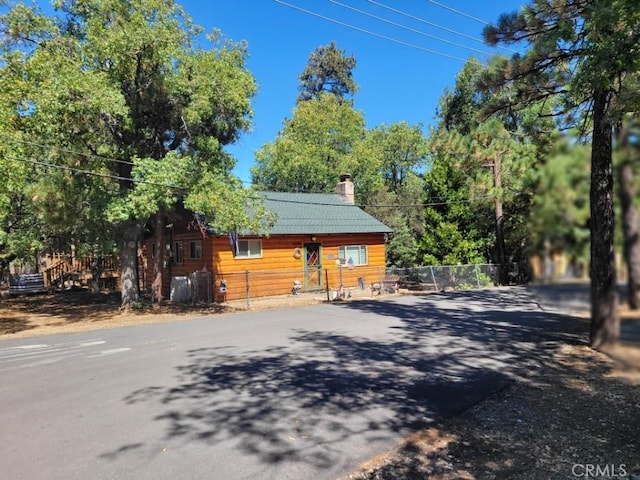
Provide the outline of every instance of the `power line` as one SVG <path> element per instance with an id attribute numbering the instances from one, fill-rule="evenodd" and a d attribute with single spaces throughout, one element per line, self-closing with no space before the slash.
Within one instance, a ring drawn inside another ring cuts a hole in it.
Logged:
<path id="1" fill-rule="evenodd" d="M 442 202 L 416 203 L 410 204 L 355 204 L 328 202 L 308 201 L 298 200 L 276 199 L 259 195 L 249 195 L 248 198 L 255 200 L 266 200 L 272 202 L 317 206 L 347 207 L 374 208 L 398 208 L 421 207 L 438 206 L 454 204 L 475 203 L 470 200 L 465 200 Z M 68 171 L 75 173 L 117 180 L 123 180 L 130 181 L 137 184 L 144 184 L 179 190 L 187 190 L 186 187 L 125 177 L 118 176 L 61 165 L 29 159 L 25 159 L 9 156 L 3 157 L 15 161 L 56 169 Z M 489 195 L 484 196 L 489 198 Z"/>
<path id="2" fill-rule="evenodd" d="M 464 63 L 468 61 L 467 59 L 447 54 L 409 43 L 358 27 L 302 8 L 285 2 L 281 0 L 274 0 L 275 2 L 292 9 L 294 9 L 309 15 L 314 16 L 333 23 L 385 40 L 408 47 L 420 50 L 429 53 L 463 62 Z"/>
<path id="3" fill-rule="evenodd" d="M 83 157 L 96 159 L 133 166 L 137 165 L 135 162 L 96 155 L 92 154 L 88 154 L 74 150 L 66 149 L 52 145 L 44 144 L 16 139 L 10 139 L 10 141 L 16 142 L 51 150 L 56 150 L 74 155 L 83 156 Z M 251 185 L 253 182 L 245 180 L 237 179 L 242 183 Z M 15 160 L 22 161 L 16 158 L 13 158 Z M 118 177 L 121 178 L 129 178 L 127 177 Z M 178 188 L 184 188 L 183 186 Z"/>
<path id="4" fill-rule="evenodd" d="M 476 49 L 465 45 L 450 41 L 446 39 L 417 30 L 384 18 L 338 2 L 335 0 L 329 0 L 329 2 L 358 13 L 378 20 L 383 22 L 426 37 L 430 38 L 458 47 L 473 51 L 484 55 L 491 56 L 491 53 Z"/>
<path id="5" fill-rule="evenodd" d="M 439 7 L 448 10 L 457 14 L 473 20 L 477 22 L 481 23 L 485 25 L 490 25 L 490 23 L 478 18 L 461 11 L 455 9 L 446 5 L 440 3 L 433 0 L 426 0 L 426 1 Z"/>
<path id="6" fill-rule="evenodd" d="M 130 161 L 116 159 L 92 154 L 88 154 L 55 146 L 17 139 L 10 139 L 10 141 L 38 147 L 52 150 L 56 150 L 74 155 L 83 156 L 83 157 L 97 159 L 111 162 L 124 164 L 129 165 L 135 165 L 135 163 Z"/>
<path id="7" fill-rule="evenodd" d="M 342 207 L 351 207 L 356 206 L 362 208 L 368 208 L 372 207 L 377 208 L 393 208 L 416 207 L 421 207 L 438 206 L 454 204 L 475 203 L 475 201 L 471 200 L 446 201 L 422 203 L 398 204 L 356 204 L 329 202 L 312 201 L 288 199 L 269 198 L 269 193 L 277 193 L 268 191 L 266 192 L 259 192 L 259 195 L 251 196 L 249 198 L 253 199 L 292 204 L 307 205 Z M 490 195 L 487 194 L 480 196 L 486 198 L 494 198 Z M 331 194 L 320 194 L 323 195 L 333 195 Z M 265 196 L 260 196 L 261 194 Z"/>
<path id="8" fill-rule="evenodd" d="M 23 140 L 13 138 L 7 141 L 10 141 L 52 150 L 56 150 L 74 155 L 97 159 L 111 162 L 134 166 L 137 164 L 131 161 L 116 159 L 99 155 L 89 154 L 52 145 L 44 144 Z M 253 181 L 238 179 L 242 184 L 253 185 Z M 17 161 L 23 161 L 20 159 L 14 158 L 10 158 Z M 51 164 L 49 165 L 53 166 L 56 164 Z"/>
<path id="9" fill-rule="evenodd" d="M 449 28 L 440 25 L 410 14 L 373 0 L 366 0 L 370 3 L 398 14 L 425 24 L 442 30 L 468 39 L 484 45 L 485 43 L 483 40 Z M 498 46 L 497 48 L 514 53 L 517 53 L 517 51 L 503 46 Z"/>
<path id="10" fill-rule="evenodd" d="M 4 157 L 11 160 L 61 170 L 69 171 L 76 173 L 105 178 L 128 181 L 138 184 L 144 184 L 181 190 L 187 190 L 187 188 L 180 186 L 155 182 L 132 178 L 91 171 L 83 169 L 61 165 L 29 159 L 23 159 L 5 155 Z"/>
<path id="11" fill-rule="evenodd" d="M 75 155 L 117 163 L 134 166 L 137 164 L 131 161 L 116 159 L 99 155 L 89 154 L 73 150 L 63 148 L 52 145 L 39 143 L 23 140 L 13 138 L 8 141 L 39 147 L 44 149 L 55 150 Z M 238 182 L 249 185 L 253 185 L 255 183 L 250 180 L 245 180 L 238 178 Z M 18 161 L 23 161 L 12 156 L 11 159 Z M 56 164 L 49 164 L 50 166 L 54 166 Z"/>
<path id="12" fill-rule="evenodd" d="M 120 176 L 103 173 L 72 167 L 29 159 L 20 158 L 4 155 L 4 158 L 15 161 L 56 169 L 82 174 L 117 180 L 125 180 L 133 183 L 150 185 L 181 190 L 188 190 L 187 187 Z M 383 208 L 406 207 L 417 207 L 438 206 L 451 204 L 470 203 L 474 202 L 467 200 L 453 201 L 406 204 L 357 204 L 356 206 L 363 208 L 372 207 Z M 276 199 L 259 196 L 248 196 L 248 198 L 256 200 L 267 200 L 275 202 L 310 205 L 327 206 L 344 206 L 348 207 L 354 205 L 348 204 L 340 204 L 325 202 L 318 202 L 280 199 Z M 305 191 L 292 192 L 282 191 L 271 190 L 261 193 L 299 193 L 313 195 L 331 195 L 330 193 Z M 13 139 L 16 141 L 45 148 L 56 149 L 60 149 L 58 147 Z M 253 185 L 253 182 L 237 179 L 240 183 Z M 92 155 L 87 156 L 99 158 L 106 160 L 120 161 L 104 157 L 99 157 Z M 66 150 L 67 152 L 80 155 L 87 155 L 81 153 L 70 150 Z M 124 162 L 135 166 L 134 162 Z M 490 195 L 483 195 L 489 199 Z"/>
<path id="13" fill-rule="evenodd" d="M 422 207 L 444 206 L 445 205 L 459 204 L 476 203 L 472 200 L 463 200 L 444 202 L 415 203 L 405 204 L 359 204 L 320 202 L 296 200 L 274 199 L 256 196 L 249 198 L 260 200 L 265 200 L 273 202 L 306 205 L 321 206 L 344 207 L 357 207 L 365 209 L 368 208 L 399 208 Z M 295 219 L 308 220 L 309 216 L 305 217 L 287 217 L 287 220 Z M 489 197 L 488 195 L 484 195 L 484 197 Z"/>

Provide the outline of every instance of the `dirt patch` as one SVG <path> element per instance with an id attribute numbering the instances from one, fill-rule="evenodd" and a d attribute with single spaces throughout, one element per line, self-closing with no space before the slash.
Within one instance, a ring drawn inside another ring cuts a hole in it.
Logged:
<path id="1" fill-rule="evenodd" d="M 234 311 L 234 308 L 217 305 L 207 306 L 194 306 L 168 303 L 158 308 L 152 308 L 141 303 L 139 308 L 124 311 L 120 310 L 120 294 L 112 292 L 94 293 L 84 290 L 76 290 L 50 294 L 28 295 L 9 297 L 4 295 L 0 301 L 0 337 L 8 337 L 15 338 L 57 333 L 109 328 L 140 324 L 180 320 L 197 316 L 217 314 Z"/>
<path id="2" fill-rule="evenodd" d="M 308 305 L 324 301 L 324 297 L 318 294 L 308 295 L 290 295 L 231 302 L 207 305 L 195 305 L 166 302 L 159 307 L 151 307 L 145 299 L 135 308 L 126 311 L 120 310 L 121 297 L 119 292 L 102 292 L 96 293 L 81 289 L 45 294 L 10 296 L 0 293 L 0 338 L 22 338 L 31 336 L 120 327 L 130 325 L 144 324 L 183 320 L 201 316 L 218 315 L 250 310 L 257 311 L 266 309 Z"/>

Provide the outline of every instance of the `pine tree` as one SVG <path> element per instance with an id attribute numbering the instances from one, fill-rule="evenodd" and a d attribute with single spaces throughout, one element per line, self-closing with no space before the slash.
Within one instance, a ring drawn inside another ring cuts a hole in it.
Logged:
<path id="1" fill-rule="evenodd" d="M 587 113 L 591 121 L 590 135 L 592 144 L 591 165 L 590 219 L 591 241 L 591 346 L 598 348 L 619 338 L 619 324 L 613 242 L 614 219 L 613 202 L 612 135 L 615 111 L 613 105 L 619 94 L 618 87 L 624 76 L 638 71 L 640 64 L 637 48 L 640 38 L 640 13 L 635 0 L 597 1 L 578 0 L 570 2 L 551 0 L 536 0 L 517 13 L 503 15 L 496 25 L 485 28 L 485 37 L 491 44 L 527 42 L 527 49 L 523 55 L 516 54 L 491 78 L 492 84 L 513 85 L 514 96 L 502 100 L 493 110 L 509 108 L 555 96 L 561 96 L 568 122 Z"/>
<path id="2" fill-rule="evenodd" d="M 310 54 L 307 64 L 299 77 L 299 87 L 300 93 L 298 97 L 299 102 L 319 98 L 321 92 L 327 92 L 341 99 L 352 96 L 357 92 L 358 88 L 353 78 L 353 71 L 356 66 L 356 59 L 352 56 L 346 56 L 343 50 L 338 49 L 337 44 L 333 42 L 328 45 L 319 47 Z"/>

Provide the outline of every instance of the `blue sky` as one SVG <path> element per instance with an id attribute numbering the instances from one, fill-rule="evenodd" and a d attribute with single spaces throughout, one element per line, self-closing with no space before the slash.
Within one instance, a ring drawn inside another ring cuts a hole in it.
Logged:
<path id="1" fill-rule="evenodd" d="M 482 43 L 482 30 L 487 22 L 495 22 L 500 14 L 518 10 L 525 2 L 519 0 L 219 0 L 176 0 L 194 20 L 208 32 L 218 28 L 227 39 L 247 42 L 249 53 L 247 66 L 257 80 L 259 90 L 253 101 L 254 114 L 252 131 L 243 135 L 238 142 L 226 149 L 238 160 L 235 172 L 243 181 L 250 181 L 250 169 L 254 164 L 254 152 L 266 143 L 274 140 L 285 119 L 291 117 L 298 91 L 298 76 L 303 70 L 312 51 L 333 41 L 348 55 L 356 57 L 357 65 L 352 75 L 360 88 L 354 99 L 355 108 L 363 112 L 368 128 L 405 121 L 412 125 L 423 124 L 425 133 L 434 120 L 438 100 L 446 88 L 454 85 L 456 75 L 471 54 L 483 62 L 493 53 L 512 53 L 502 49 L 492 49 Z M 34 0 L 47 9 L 48 0 Z"/>
<path id="2" fill-rule="evenodd" d="M 356 58 L 357 64 L 353 74 L 360 89 L 355 97 L 355 108 L 363 112 L 368 128 L 403 121 L 413 124 L 422 123 L 426 132 L 435 115 L 437 103 L 445 88 L 453 86 L 456 74 L 471 54 L 482 60 L 489 58 L 486 54 L 507 52 L 490 48 L 479 41 L 484 24 L 480 21 L 493 22 L 503 13 L 518 10 L 523 3 L 519 0 L 440 0 L 436 2 L 427 0 L 284 0 L 227 0 L 178 0 L 195 22 L 208 30 L 219 28 L 226 37 L 236 41 L 246 40 L 249 50 L 248 67 L 260 86 L 254 101 L 253 131 L 242 136 L 238 143 L 228 149 L 239 161 L 234 172 L 244 181 L 250 180 L 250 168 L 254 163 L 254 151 L 266 143 L 274 140 L 285 118 L 291 117 L 297 95 L 298 76 L 303 70 L 312 51 L 335 40 L 339 48 Z M 463 35 L 455 34 L 444 29 L 453 30 Z"/>

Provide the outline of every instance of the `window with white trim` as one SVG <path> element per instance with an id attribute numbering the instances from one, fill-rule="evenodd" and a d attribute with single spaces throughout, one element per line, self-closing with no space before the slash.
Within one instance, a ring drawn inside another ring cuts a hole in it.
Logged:
<path id="1" fill-rule="evenodd" d="M 348 246 L 340 246 L 338 250 L 338 254 L 340 259 L 344 259 L 343 266 L 353 266 L 368 265 L 367 245 L 350 245 Z"/>
<path id="2" fill-rule="evenodd" d="M 258 258 L 262 257 L 262 248 L 260 239 L 244 239 L 242 240 L 238 240 L 238 249 L 237 253 L 236 258 Z"/>
<path id="3" fill-rule="evenodd" d="M 193 259 L 201 259 L 202 257 L 202 243 L 199 239 L 198 241 L 190 241 L 189 244 L 190 258 Z"/>

